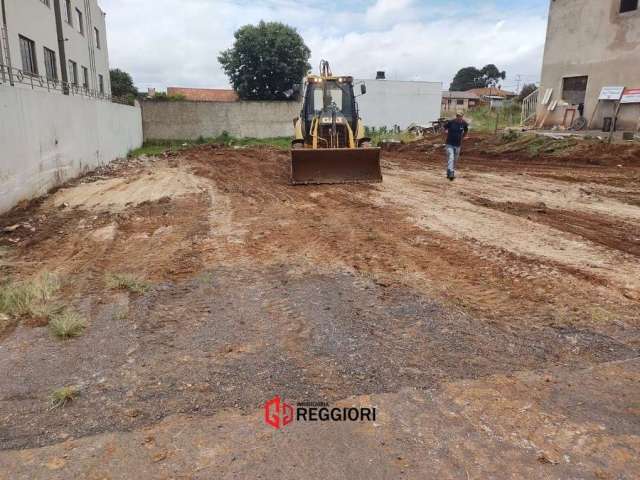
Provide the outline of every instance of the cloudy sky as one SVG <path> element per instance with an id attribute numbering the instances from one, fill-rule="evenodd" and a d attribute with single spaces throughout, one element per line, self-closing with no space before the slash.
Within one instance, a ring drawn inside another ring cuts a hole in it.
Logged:
<path id="1" fill-rule="evenodd" d="M 385 70 L 389 79 L 441 81 L 446 89 L 459 68 L 472 65 L 480 67 L 494 62 L 509 75 L 503 86 L 515 90 L 518 74 L 525 83 L 539 80 L 549 0 L 334 0 L 98 0 L 106 14 L 111 67 L 129 71 L 139 88 L 177 86 L 200 87 L 228 87 L 228 81 L 217 61 L 218 53 L 232 45 L 234 31 L 241 26 L 264 21 L 280 21 L 295 27 L 302 35 L 312 52 L 311 64 L 315 67 L 322 58 L 330 60 L 334 72 L 354 75 L 359 78 L 374 78 L 376 70 Z"/>

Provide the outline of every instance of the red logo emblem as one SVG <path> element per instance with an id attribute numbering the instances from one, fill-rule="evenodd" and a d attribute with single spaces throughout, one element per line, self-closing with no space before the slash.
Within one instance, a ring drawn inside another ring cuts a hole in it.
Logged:
<path id="1" fill-rule="evenodd" d="M 288 404 L 278 396 L 277 396 L 265 403 L 265 423 L 277 429 L 283 428 L 292 422 L 294 418 L 294 408 Z"/>

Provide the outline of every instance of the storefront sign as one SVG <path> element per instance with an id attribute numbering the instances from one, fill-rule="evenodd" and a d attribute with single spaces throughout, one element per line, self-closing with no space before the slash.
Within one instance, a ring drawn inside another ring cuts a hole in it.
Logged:
<path id="1" fill-rule="evenodd" d="M 640 103 L 640 88 L 626 88 L 620 102 L 623 104 L 636 103 Z"/>
<path id="2" fill-rule="evenodd" d="M 606 86 L 602 88 L 599 98 L 599 100 L 609 100 L 618 101 L 622 97 L 625 87 L 611 86 Z"/>

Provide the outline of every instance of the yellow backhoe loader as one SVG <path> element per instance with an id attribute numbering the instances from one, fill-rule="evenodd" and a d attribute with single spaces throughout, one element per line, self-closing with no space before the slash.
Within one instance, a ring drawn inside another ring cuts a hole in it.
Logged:
<path id="1" fill-rule="evenodd" d="M 322 74 L 308 76 L 305 83 L 303 108 L 300 117 L 294 121 L 295 129 L 295 138 L 292 143 L 291 183 L 295 185 L 304 184 L 347 183 L 378 183 L 383 181 L 380 164 L 380 149 L 372 147 L 370 138 L 366 137 L 363 121 L 359 118 L 358 107 L 354 93 L 353 78 L 348 76 L 333 76 L 328 62 L 322 61 L 320 68 Z M 361 84 L 361 93 L 366 95 L 366 86 Z"/>

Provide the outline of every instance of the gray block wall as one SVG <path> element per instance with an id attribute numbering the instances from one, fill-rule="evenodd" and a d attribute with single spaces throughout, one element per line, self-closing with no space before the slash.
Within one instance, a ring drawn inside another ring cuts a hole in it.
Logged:
<path id="1" fill-rule="evenodd" d="M 249 137 L 254 138 L 293 137 L 293 120 L 300 114 L 301 104 L 297 102 L 235 102 L 231 103 L 217 102 L 196 102 L 186 101 L 172 102 L 146 101 L 142 103 L 144 139 L 149 140 L 196 139 L 201 136 L 207 138 L 216 138 L 226 131 L 234 137 L 243 138 Z"/>

